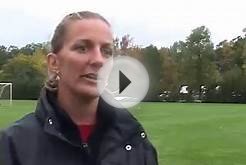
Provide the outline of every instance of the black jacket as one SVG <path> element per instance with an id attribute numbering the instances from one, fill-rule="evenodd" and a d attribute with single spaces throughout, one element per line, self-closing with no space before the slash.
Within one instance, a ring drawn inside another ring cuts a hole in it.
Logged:
<path id="1" fill-rule="evenodd" d="M 35 112 L 27 115 L 2 132 L 0 139 L 0 165 L 157 165 L 157 155 L 156 151 L 147 138 L 146 134 L 141 126 L 136 120 L 128 111 L 121 109 L 116 109 L 110 106 L 100 99 L 98 107 L 96 128 L 90 137 L 88 143 L 82 143 L 77 126 L 72 121 L 68 116 L 56 103 L 56 95 L 43 89 Z"/>

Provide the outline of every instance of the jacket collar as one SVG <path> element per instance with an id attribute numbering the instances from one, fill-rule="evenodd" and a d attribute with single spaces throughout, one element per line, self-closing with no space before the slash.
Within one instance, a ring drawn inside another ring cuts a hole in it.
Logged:
<path id="1" fill-rule="evenodd" d="M 65 112 L 57 103 L 56 98 L 56 93 L 51 92 L 44 88 L 43 88 L 37 105 L 35 113 L 41 124 L 44 128 L 45 132 L 46 132 L 59 138 L 66 141 L 75 146 L 80 146 L 81 142 L 77 126 L 73 123 L 71 119 Z M 109 105 L 100 98 L 99 101 L 97 115 L 97 123 L 96 127 L 95 134 L 102 133 L 105 140 L 106 139 L 113 139 L 112 143 L 117 143 L 125 141 L 135 134 L 139 132 L 142 128 L 136 120 L 127 110 L 115 108 Z"/>

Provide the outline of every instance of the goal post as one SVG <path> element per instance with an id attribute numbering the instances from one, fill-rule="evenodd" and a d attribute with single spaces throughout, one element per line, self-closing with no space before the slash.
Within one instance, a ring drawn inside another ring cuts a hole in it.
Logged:
<path id="1" fill-rule="evenodd" d="M 0 82 L 0 106 L 3 105 L 8 105 L 6 104 L 12 105 L 13 92 L 13 88 L 12 83 L 8 82 L 9 83 L 4 83 Z"/>

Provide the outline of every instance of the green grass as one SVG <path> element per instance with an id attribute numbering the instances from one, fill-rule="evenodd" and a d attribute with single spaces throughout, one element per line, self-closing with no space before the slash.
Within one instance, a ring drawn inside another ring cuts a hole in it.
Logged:
<path id="1" fill-rule="evenodd" d="M 2 128 L 6 127 L 13 122 L 20 118 L 26 114 L 30 113 L 30 112 L 34 111 L 36 105 L 36 101 L 27 100 L 23 101 L 24 100 L 20 100 L 16 101 L 13 101 L 12 107 L 11 105 L 10 107 L 9 102 L 6 102 L 0 101 L 0 128 Z"/>
<path id="2" fill-rule="evenodd" d="M 133 114 L 139 119 L 148 133 L 149 137 L 156 147 L 159 154 L 159 161 L 160 165 L 246 165 L 246 105 L 238 104 L 200 104 L 178 103 L 142 103 L 142 104 L 132 109 Z M 6 108 L 9 106 L 0 106 L 0 128 L 6 127 L 8 125 L 25 114 L 34 110 L 36 102 L 34 101 L 14 101 L 12 108 Z"/>
<path id="3" fill-rule="evenodd" d="M 134 112 L 139 120 L 141 121 L 149 134 L 153 142 L 158 149 L 159 155 L 159 160 L 161 165 L 246 165 L 246 105 L 232 104 L 210 104 L 160 103 L 143 103 Z"/>

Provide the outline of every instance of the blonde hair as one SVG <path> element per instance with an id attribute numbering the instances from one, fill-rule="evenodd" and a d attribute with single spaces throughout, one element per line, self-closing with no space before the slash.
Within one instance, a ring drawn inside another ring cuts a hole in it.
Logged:
<path id="1" fill-rule="evenodd" d="M 106 24 L 110 26 L 109 22 L 102 16 L 100 14 L 88 11 L 80 11 L 82 12 L 78 12 L 69 14 L 63 18 L 63 19 L 58 25 L 55 30 L 53 37 L 51 41 L 51 51 L 54 53 L 58 53 L 61 49 L 63 45 L 64 39 L 66 34 L 67 26 L 70 23 L 74 21 L 86 19 L 99 19 L 106 23 Z"/>

